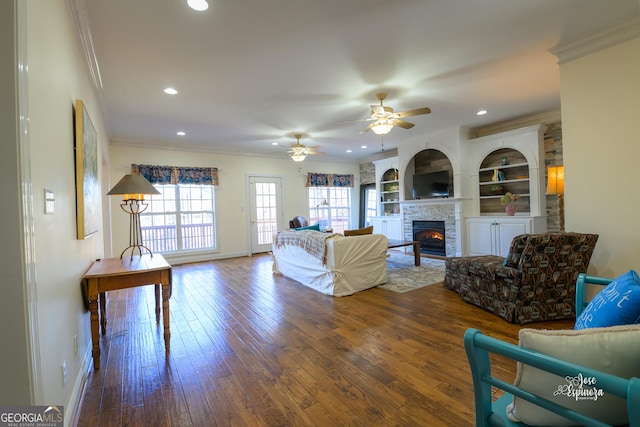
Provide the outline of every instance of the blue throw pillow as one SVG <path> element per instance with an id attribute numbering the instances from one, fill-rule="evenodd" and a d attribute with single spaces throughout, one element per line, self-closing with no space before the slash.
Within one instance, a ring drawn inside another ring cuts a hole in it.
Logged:
<path id="1" fill-rule="evenodd" d="M 320 231 L 320 225 L 321 224 L 317 223 L 316 224 L 308 226 L 296 228 L 293 229 L 297 231 L 304 230 L 311 230 Z"/>
<path id="2" fill-rule="evenodd" d="M 597 294 L 581 314 L 576 321 L 574 329 L 578 330 L 581 329 L 640 323 L 640 279 L 638 275 L 633 269 L 613 281 Z"/>

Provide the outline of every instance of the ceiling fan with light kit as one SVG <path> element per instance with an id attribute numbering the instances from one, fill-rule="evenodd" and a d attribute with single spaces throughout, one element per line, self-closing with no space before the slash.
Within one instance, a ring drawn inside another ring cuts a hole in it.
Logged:
<path id="1" fill-rule="evenodd" d="M 387 98 L 387 93 L 381 92 L 376 95 L 381 104 L 371 106 L 370 118 L 359 120 L 360 121 L 368 121 L 372 122 L 359 133 L 364 133 L 370 130 L 379 135 L 386 135 L 395 127 L 400 127 L 406 129 L 412 128 L 414 124 L 401 119 L 413 116 L 427 114 L 431 113 L 431 109 L 427 107 L 398 112 L 394 112 L 393 108 L 383 105 L 383 101 Z"/>
<path id="2" fill-rule="evenodd" d="M 322 155 L 324 154 L 316 150 L 321 147 L 318 146 L 310 147 L 300 143 L 300 138 L 302 138 L 302 134 L 293 134 L 296 139 L 296 143 L 292 144 L 290 148 L 287 152 L 293 161 L 299 162 L 304 161 L 307 156 L 312 155 Z"/>

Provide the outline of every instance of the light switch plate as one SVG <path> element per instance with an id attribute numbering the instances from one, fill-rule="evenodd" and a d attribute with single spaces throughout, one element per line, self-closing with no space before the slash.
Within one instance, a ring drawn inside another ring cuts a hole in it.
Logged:
<path id="1" fill-rule="evenodd" d="M 45 205 L 44 203 L 45 214 L 47 214 L 54 213 L 54 209 L 55 197 L 54 193 L 52 190 L 44 189 L 44 193 Z"/>

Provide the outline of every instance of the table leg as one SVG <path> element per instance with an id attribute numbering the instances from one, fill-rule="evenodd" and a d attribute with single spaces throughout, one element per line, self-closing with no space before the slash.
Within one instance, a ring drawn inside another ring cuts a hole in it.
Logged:
<path id="1" fill-rule="evenodd" d="M 97 287 L 98 289 L 97 279 L 88 279 L 88 292 L 90 316 L 92 345 L 92 354 L 94 365 L 94 369 L 100 369 L 100 358 L 99 335 L 99 326 L 98 303 L 98 296 Z"/>
<path id="2" fill-rule="evenodd" d="M 420 246 L 419 242 L 417 242 L 413 244 L 414 256 L 415 266 L 420 266 L 420 261 L 421 263 L 420 256 Z"/>
<path id="3" fill-rule="evenodd" d="M 171 296 L 171 271 L 169 270 L 162 273 L 162 309 L 163 323 L 164 333 L 165 349 L 168 353 L 170 349 L 170 322 L 169 299 Z"/>
<path id="4" fill-rule="evenodd" d="M 101 332 L 103 336 L 106 335 L 107 318 L 106 313 L 107 313 L 106 308 L 106 292 L 103 292 L 99 293 L 99 301 L 100 307 L 99 311 L 100 319 Z"/>
<path id="5" fill-rule="evenodd" d="M 155 305 L 156 323 L 159 323 L 160 319 L 160 287 L 159 283 L 154 285 L 155 289 Z"/>

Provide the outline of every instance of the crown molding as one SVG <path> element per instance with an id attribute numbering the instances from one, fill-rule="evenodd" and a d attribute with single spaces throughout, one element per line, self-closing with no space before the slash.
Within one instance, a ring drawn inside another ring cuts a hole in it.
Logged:
<path id="1" fill-rule="evenodd" d="M 568 62 L 609 47 L 631 40 L 640 36 L 640 17 L 636 16 L 630 19 L 624 20 L 590 35 L 564 43 L 560 43 L 548 51 L 557 56 L 559 65 Z"/>
<path id="2" fill-rule="evenodd" d="M 518 118 L 513 120 L 492 124 L 487 126 L 469 129 L 468 138 L 470 139 L 474 139 L 521 128 L 537 124 L 542 124 L 546 125 L 561 122 L 561 111 L 559 110 L 552 111 L 524 117 Z"/>

